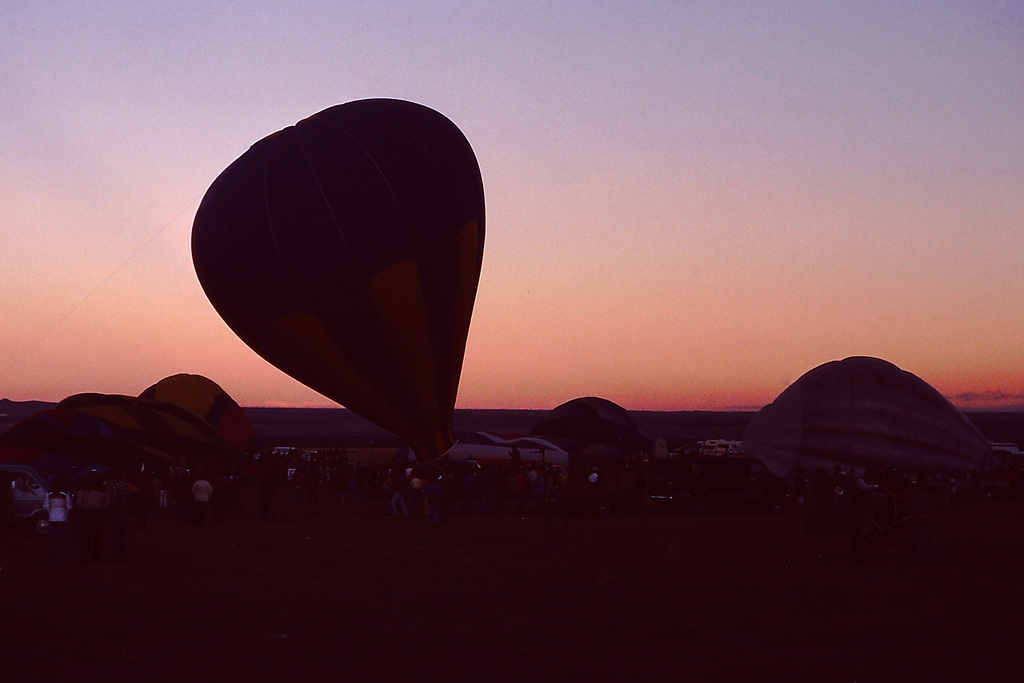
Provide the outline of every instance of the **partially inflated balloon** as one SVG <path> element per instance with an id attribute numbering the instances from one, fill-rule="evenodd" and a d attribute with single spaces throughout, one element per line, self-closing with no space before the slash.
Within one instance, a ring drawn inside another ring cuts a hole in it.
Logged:
<path id="1" fill-rule="evenodd" d="M 351 102 L 330 108 L 257 142 L 218 177 L 201 202 L 193 227 L 192 250 L 197 276 L 214 307 L 238 336 L 264 358 L 303 383 L 404 438 L 424 461 L 439 457 L 453 445 L 452 418 L 483 254 L 484 208 L 482 179 L 473 150 L 460 130 L 442 114 L 424 106 L 400 100 L 376 99 Z"/>
<path id="2" fill-rule="evenodd" d="M 191 411 L 203 419 L 223 437 L 242 453 L 246 452 L 256 433 L 249 419 L 239 405 L 218 385 L 208 378 L 198 375 L 181 373 L 164 378 L 141 393 L 140 397 L 177 405 Z"/>
<path id="3" fill-rule="evenodd" d="M 884 469 L 897 468 L 907 473 L 928 474 L 940 471 L 964 472 L 989 468 L 994 453 L 985 438 L 966 417 L 926 381 L 886 361 L 868 357 L 853 357 L 825 363 L 806 373 L 754 416 L 744 433 L 743 448 L 747 454 L 761 459 L 777 475 L 793 479 L 801 470 L 808 475 L 819 468 L 830 472 L 835 466 Z"/>

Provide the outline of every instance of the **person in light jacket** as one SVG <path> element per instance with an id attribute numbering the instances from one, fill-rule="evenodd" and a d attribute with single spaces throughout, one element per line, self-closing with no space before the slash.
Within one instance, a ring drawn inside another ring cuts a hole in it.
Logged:
<path id="1" fill-rule="evenodd" d="M 208 521 L 208 516 L 210 501 L 213 491 L 213 487 L 205 477 L 201 476 L 193 483 L 192 490 L 194 519 L 194 523 L 199 526 L 205 526 Z"/>
<path id="2" fill-rule="evenodd" d="M 72 505 L 72 496 L 67 492 L 65 483 L 62 478 L 56 478 L 44 502 L 44 507 L 47 511 L 49 519 L 48 535 L 49 539 L 49 557 L 52 562 L 62 563 L 66 561 L 67 541 L 67 526 Z"/>

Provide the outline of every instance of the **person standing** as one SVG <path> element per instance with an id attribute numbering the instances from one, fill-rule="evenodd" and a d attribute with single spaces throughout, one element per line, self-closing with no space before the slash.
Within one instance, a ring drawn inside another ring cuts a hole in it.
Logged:
<path id="1" fill-rule="evenodd" d="M 193 521 L 196 526 L 206 526 L 208 522 L 210 500 L 213 493 L 213 488 L 211 484 L 204 476 L 200 475 L 193 484 L 192 489 L 192 500 L 194 515 Z"/>
<path id="2" fill-rule="evenodd" d="M 231 476 L 224 472 L 217 472 L 211 480 L 212 490 L 210 505 L 211 523 L 214 525 L 223 525 L 226 518 L 226 513 L 231 503 L 231 495 L 233 487 L 233 482 Z"/>
<path id="3" fill-rule="evenodd" d="M 102 531 L 105 515 L 109 504 L 109 497 L 96 469 L 91 469 L 80 489 L 75 502 L 75 515 L 78 520 L 78 528 L 80 533 L 79 562 L 101 561 Z"/>
<path id="4" fill-rule="evenodd" d="M 270 521 L 273 516 L 273 505 L 276 483 L 276 470 L 272 465 L 261 465 L 261 470 L 259 482 L 259 506 L 261 519 L 265 521 Z"/>
<path id="5" fill-rule="evenodd" d="M 553 517 L 557 514 L 561 519 L 565 528 L 569 527 L 568 510 L 564 487 L 565 483 L 558 469 L 553 469 L 547 477 L 545 499 L 545 527 L 551 528 Z"/>
<path id="6" fill-rule="evenodd" d="M 931 485 L 926 475 L 921 474 L 917 478 L 911 500 L 911 511 L 913 518 L 914 559 L 918 561 L 928 561 L 937 559 L 936 513 L 939 494 L 935 487 Z"/>
<path id="7" fill-rule="evenodd" d="M 133 493 L 131 485 L 127 482 L 123 474 L 118 473 L 111 480 L 108 492 L 109 496 L 109 512 L 113 562 L 123 562 L 125 558 L 125 552 L 128 521 L 132 513 L 132 499 Z"/>
<path id="8" fill-rule="evenodd" d="M 53 485 L 46 498 L 44 505 L 49 517 L 49 555 L 51 562 L 62 563 L 66 562 L 67 548 L 67 527 L 72 503 L 72 499 L 66 488 L 63 478 L 55 479 Z"/>
<path id="9" fill-rule="evenodd" d="M 394 467 L 391 473 L 391 486 L 392 494 L 390 504 L 391 517 L 394 519 L 409 519 L 408 507 L 406 503 L 406 497 L 408 489 L 408 478 L 406 473 L 402 467 Z"/>
<path id="10" fill-rule="evenodd" d="M 0 528 L 7 526 L 10 521 L 11 505 L 11 484 L 12 482 L 11 475 L 5 472 L 0 472 Z"/>
<path id="11" fill-rule="evenodd" d="M 424 488 L 424 491 L 428 513 L 429 527 L 439 527 L 441 502 L 443 494 L 443 486 L 440 473 L 435 473 L 428 481 Z"/>
<path id="12" fill-rule="evenodd" d="M 178 470 L 173 476 L 172 485 L 175 507 L 176 524 L 182 526 L 188 524 L 191 517 L 191 505 L 192 495 L 191 493 L 193 481 L 188 470 Z"/>

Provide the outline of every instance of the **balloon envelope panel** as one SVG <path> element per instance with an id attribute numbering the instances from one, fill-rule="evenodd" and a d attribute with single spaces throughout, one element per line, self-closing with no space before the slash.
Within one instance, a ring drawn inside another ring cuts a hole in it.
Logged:
<path id="1" fill-rule="evenodd" d="M 197 275 L 211 302 L 231 328 L 260 355 L 296 379 L 406 439 L 424 461 L 440 456 L 454 443 L 451 424 L 471 314 L 482 263 L 484 228 L 483 186 L 475 155 L 459 129 L 439 112 L 407 101 L 379 99 L 358 101 L 332 107 L 256 143 L 217 178 L 202 201 L 193 226 L 192 249 Z"/>
<path id="2" fill-rule="evenodd" d="M 809 474 L 820 467 L 831 471 L 834 466 L 887 469 L 895 467 L 909 473 L 960 472 L 985 469 L 991 465 L 992 451 L 984 437 L 964 415 L 937 391 L 917 376 L 877 358 L 853 357 L 827 363 L 808 372 L 755 415 L 744 434 L 743 447 L 746 454 L 762 459 L 771 470 L 780 476 L 793 477 L 798 468 Z"/>

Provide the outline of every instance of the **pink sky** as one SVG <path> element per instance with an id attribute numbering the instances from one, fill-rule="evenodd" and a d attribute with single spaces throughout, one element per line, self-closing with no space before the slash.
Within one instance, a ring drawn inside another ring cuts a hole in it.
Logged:
<path id="1" fill-rule="evenodd" d="M 530 11 L 489 2 L 447 9 L 410 1 L 336 10 L 317 2 L 166 9 L 163 14 L 106 3 L 58 10 L 44 2 L 2 11 L 0 65 L 5 75 L 4 117 L 0 117 L 0 230 L 0 398 L 55 400 L 84 391 L 135 394 L 170 373 L 195 372 L 217 381 L 243 405 L 334 405 L 273 369 L 240 342 L 212 310 L 193 272 L 188 240 L 195 209 L 212 179 L 256 140 L 332 104 L 376 95 L 412 99 L 439 110 L 461 127 L 476 151 L 485 182 L 488 224 L 484 266 L 459 396 L 459 407 L 546 409 L 582 395 L 600 395 L 631 409 L 757 409 L 817 364 L 854 355 L 878 356 L 918 375 L 966 410 L 1024 405 L 1024 116 L 1024 14 L 1019 3 L 754 3 L 686 8 L 590 3 Z"/>

